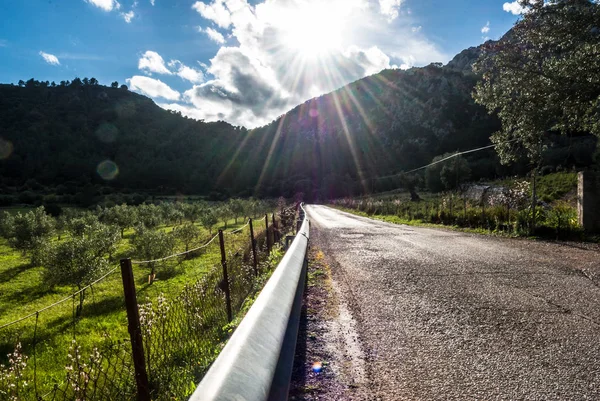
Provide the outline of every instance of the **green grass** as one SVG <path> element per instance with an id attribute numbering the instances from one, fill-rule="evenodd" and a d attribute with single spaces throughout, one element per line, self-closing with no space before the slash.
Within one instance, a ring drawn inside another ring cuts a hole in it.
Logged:
<path id="1" fill-rule="evenodd" d="M 90 350 L 108 338 L 117 341 L 128 341 L 127 323 L 120 271 L 118 267 L 115 272 L 87 291 L 81 317 L 74 319 L 74 302 L 70 300 L 43 312 L 22 322 L 0 330 L 0 364 L 6 363 L 6 354 L 12 352 L 17 340 L 23 344 L 24 353 L 29 356 L 29 366 L 33 364 L 34 347 L 36 358 L 38 386 L 47 390 L 51 389 L 54 383 L 62 383 L 65 378 L 68 348 L 74 337 L 83 349 Z M 76 289 L 70 286 L 61 286 L 50 288 L 43 281 L 44 268 L 31 266 L 28 258 L 10 247 L 4 239 L 0 239 L 0 326 L 25 316 L 72 294 Z M 185 285 L 194 283 L 220 261 L 219 241 L 215 240 L 197 256 L 189 259 L 178 257 L 163 265 L 157 267 L 157 281 L 148 285 L 149 268 L 142 265 L 134 265 L 133 269 L 139 303 L 155 298 L 162 293 L 168 298 L 178 296 Z M 111 265 L 117 268 L 119 258 L 132 256 L 130 240 L 134 230 L 127 230 Z M 225 236 L 226 249 L 235 249 L 234 245 L 249 242 L 248 231 L 244 230 L 239 234 Z M 201 233 L 197 243 L 191 245 L 190 249 L 205 243 L 211 236 L 208 231 L 200 227 Z M 244 223 L 231 220 L 228 224 L 227 232 L 241 227 Z M 255 224 L 255 235 L 264 230 L 264 225 Z M 176 252 L 185 251 L 184 245 L 179 243 Z M 160 226 L 161 230 L 170 231 L 173 226 Z"/>

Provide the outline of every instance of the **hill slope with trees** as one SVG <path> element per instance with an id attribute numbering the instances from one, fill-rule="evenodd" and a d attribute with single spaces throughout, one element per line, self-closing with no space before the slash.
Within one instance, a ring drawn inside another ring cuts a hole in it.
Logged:
<path id="1" fill-rule="evenodd" d="M 101 195 L 116 192 L 143 192 L 155 194 L 193 194 L 223 198 L 229 196 L 291 196 L 301 191 L 309 200 L 331 198 L 374 191 L 390 190 L 406 183 L 402 179 L 380 180 L 376 178 L 423 166 L 441 154 L 488 145 L 492 134 L 501 128 L 499 120 L 473 101 L 472 94 L 478 79 L 471 68 L 482 48 L 471 48 L 462 52 L 446 66 L 437 64 L 406 70 L 386 70 L 299 105 L 267 126 L 251 130 L 221 122 L 208 123 L 194 120 L 160 108 L 151 100 L 115 83 L 109 87 L 99 85 L 94 78 L 56 84 L 31 80 L 14 85 L 0 85 L 0 175 L 1 203 L 33 203 L 30 194 L 37 192 L 56 193 L 68 202 L 90 204 Z M 551 138 L 542 163 L 549 170 L 590 165 L 596 142 L 595 136 L 576 134 Z M 529 172 L 526 160 L 509 168 L 501 165 L 494 149 L 467 156 L 471 180 Z"/>

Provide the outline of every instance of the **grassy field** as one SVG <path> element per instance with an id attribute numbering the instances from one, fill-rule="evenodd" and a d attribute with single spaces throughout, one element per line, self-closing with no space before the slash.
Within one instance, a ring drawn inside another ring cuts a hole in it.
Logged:
<path id="1" fill-rule="evenodd" d="M 17 341 L 23 343 L 23 351 L 29 358 L 28 365 L 35 363 L 37 374 L 37 385 L 45 389 L 51 389 L 54 384 L 63 382 L 65 378 L 65 366 L 68 362 L 68 349 L 74 337 L 82 348 L 88 350 L 108 339 L 115 341 L 128 341 L 127 324 L 118 259 L 132 255 L 130 240 L 134 230 L 127 230 L 119 246 L 118 252 L 111 264 L 117 269 L 105 279 L 86 291 L 84 304 L 81 316 L 75 319 L 74 310 L 77 300 L 70 300 L 9 327 L 0 330 L 0 363 L 6 363 L 4 356 L 12 352 Z M 5 239 L 0 239 L 0 326 L 25 316 L 67 297 L 76 290 L 70 286 L 60 286 L 50 289 L 43 281 L 44 267 L 31 267 L 28 257 L 9 247 Z M 156 282 L 148 284 L 149 269 L 143 265 L 134 264 L 133 268 L 139 304 L 155 299 L 162 293 L 168 298 L 178 296 L 186 284 L 197 282 L 208 269 L 220 262 L 219 244 L 217 240 L 192 258 L 177 257 L 157 267 Z M 226 235 L 226 249 L 235 249 L 234 243 L 249 243 L 246 229 L 240 233 Z M 207 230 L 200 227 L 201 233 L 198 240 L 191 248 L 204 244 L 211 236 Z M 228 233 L 240 227 L 243 223 L 231 220 L 227 225 Z M 264 229 L 263 225 L 256 225 L 255 236 Z M 183 244 L 178 244 L 177 252 L 185 251 Z M 160 229 L 168 231 L 174 227 L 162 225 Z"/>

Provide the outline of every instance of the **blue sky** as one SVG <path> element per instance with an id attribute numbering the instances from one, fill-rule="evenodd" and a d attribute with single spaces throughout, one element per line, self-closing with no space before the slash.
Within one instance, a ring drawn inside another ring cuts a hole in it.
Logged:
<path id="1" fill-rule="evenodd" d="M 501 0 L 265 0 L 261 1 L 233 0 L 21 0 L 1 2 L 0 7 L 0 83 L 13 83 L 33 77 L 39 80 L 60 81 L 84 76 L 97 78 L 102 84 L 125 83 L 133 90 L 151 97 L 162 107 L 174 109 L 192 117 L 210 121 L 222 119 L 237 125 L 252 127 L 264 124 L 305 100 L 386 68 L 404 68 L 424 65 L 436 61 L 446 62 L 463 49 L 480 44 L 487 38 L 497 39 L 511 27 L 518 17 L 518 5 Z"/>

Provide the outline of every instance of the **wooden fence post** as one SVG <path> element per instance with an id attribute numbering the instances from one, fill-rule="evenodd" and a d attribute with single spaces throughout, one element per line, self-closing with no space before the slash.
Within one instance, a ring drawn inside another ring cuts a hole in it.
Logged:
<path id="1" fill-rule="evenodd" d="M 136 295 L 135 285 L 132 268 L 131 259 L 121 259 L 120 263 L 126 308 L 128 321 L 128 329 L 130 336 L 134 366 L 137 391 L 137 401 L 151 401 L 150 394 L 148 377 L 146 369 L 139 315 L 138 305 Z"/>
<path id="2" fill-rule="evenodd" d="M 224 241 L 223 230 L 218 231 L 220 245 L 221 257 L 221 261 L 223 272 L 223 288 L 222 288 L 225 293 L 226 303 L 226 310 L 227 314 L 228 322 L 232 322 L 232 312 L 230 291 L 229 282 L 228 278 L 227 265 Z"/>
<path id="3" fill-rule="evenodd" d="M 251 218 L 249 221 L 250 232 L 251 246 L 253 254 L 253 264 L 254 270 L 256 277 L 258 274 L 258 265 L 257 258 L 256 243 L 254 235 L 253 226 L 253 222 Z"/>
<path id="4" fill-rule="evenodd" d="M 275 219 L 275 215 L 273 212 L 272 217 L 273 236 L 273 244 L 274 242 L 278 242 L 280 241 L 278 231 L 278 226 Z"/>
<path id="5" fill-rule="evenodd" d="M 271 252 L 272 244 L 269 226 L 268 216 L 269 215 L 265 214 L 265 218 L 266 236 L 267 252 L 269 253 Z"/>

